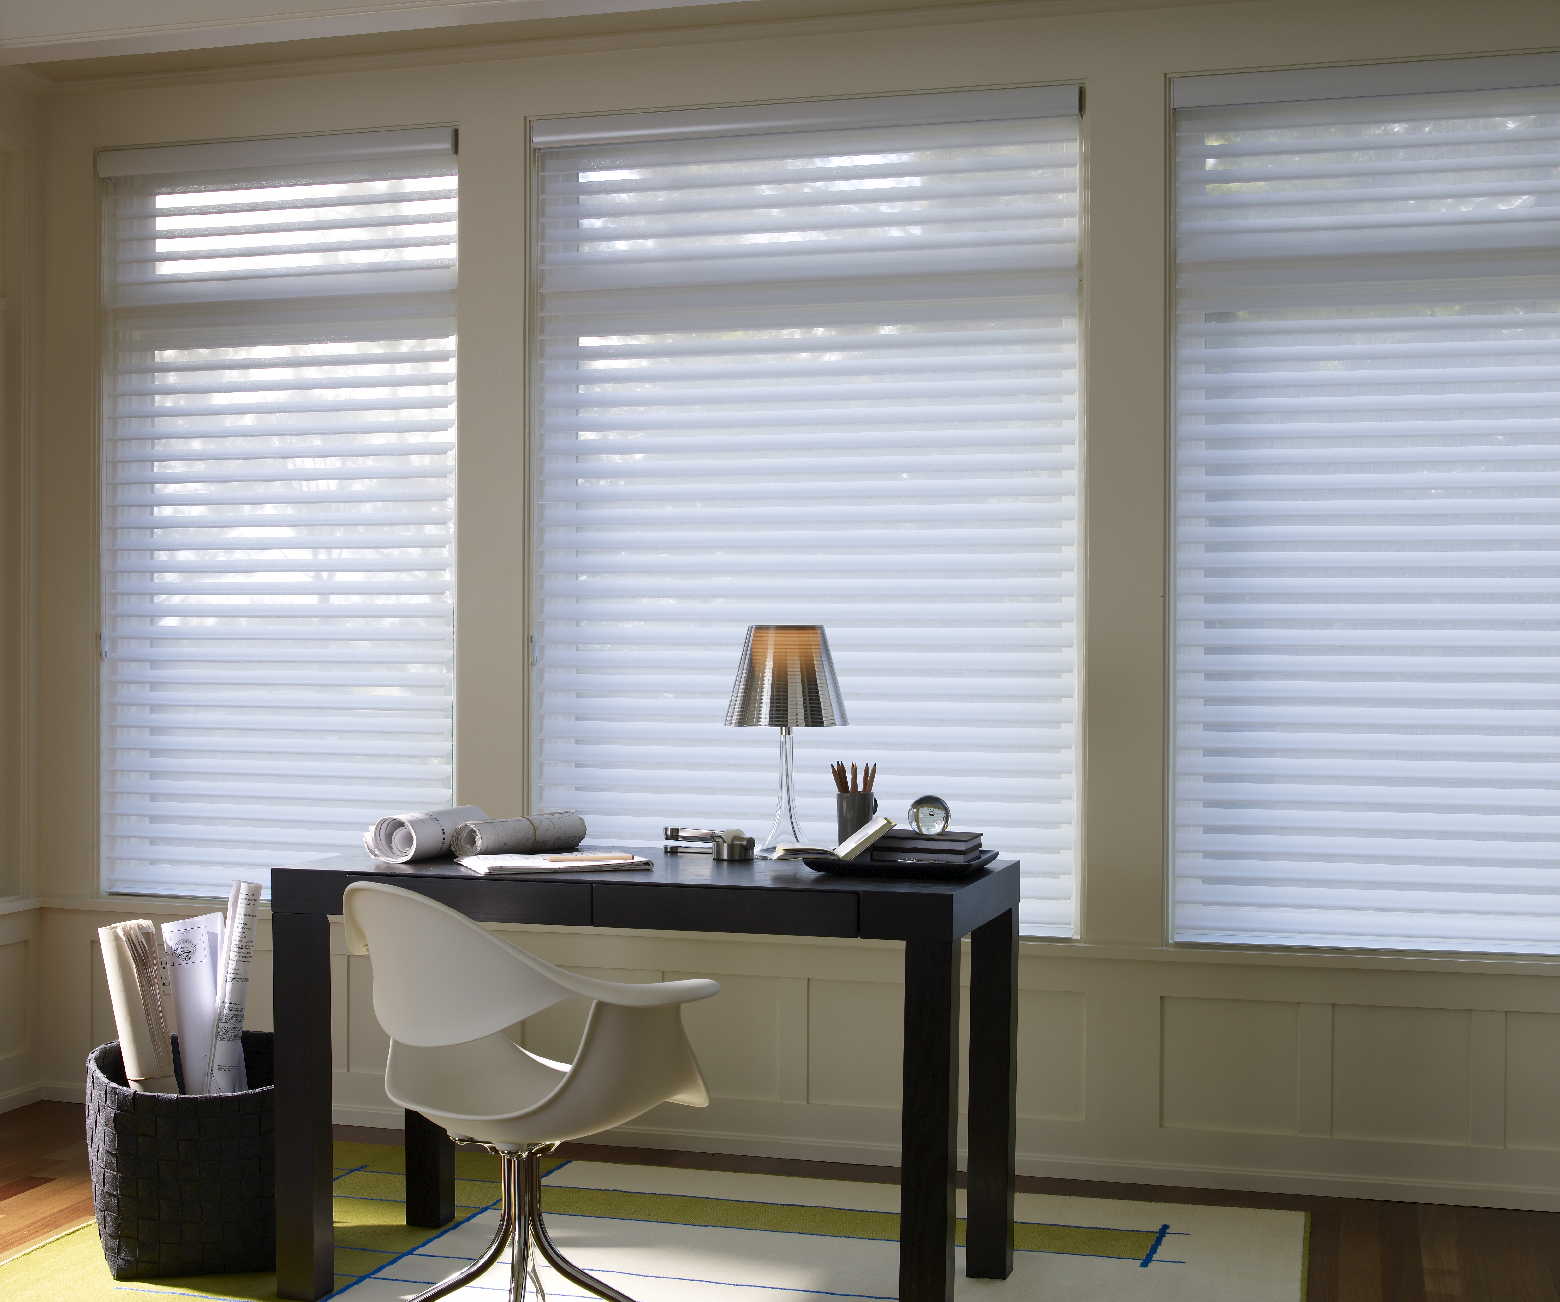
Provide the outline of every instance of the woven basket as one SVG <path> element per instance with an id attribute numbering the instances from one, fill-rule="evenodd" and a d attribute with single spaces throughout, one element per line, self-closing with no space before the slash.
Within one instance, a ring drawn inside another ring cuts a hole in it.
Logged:
<path id="1" fill-rule="evenodd" d="M 250 1090 L 236 1093 L 196 1096 L 138 1092 L 128 1089 L 118 1042 L 95 1048 L 86 1062 L 86 1124 L 93 1198 L 100 1241 L 115 1280 L 272 1270 L 274 1258 L 272 1034 L 245 1031 L 243 1041 Z"/>

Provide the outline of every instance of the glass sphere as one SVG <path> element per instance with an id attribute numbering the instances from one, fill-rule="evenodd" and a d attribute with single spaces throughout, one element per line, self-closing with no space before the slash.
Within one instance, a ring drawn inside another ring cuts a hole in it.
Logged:
<path id="1" fill-rule="evenodd" d="M 915 830 L 925 835 L 933 835 L 946 831 L 950 823 L 950 810 L 946 802 L 934 795 L 923 795 L 911 803 L 908 813 L 908 821 Z"/>

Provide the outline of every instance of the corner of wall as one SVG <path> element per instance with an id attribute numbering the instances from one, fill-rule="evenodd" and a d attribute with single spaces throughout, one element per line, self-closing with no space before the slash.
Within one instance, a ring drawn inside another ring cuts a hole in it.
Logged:
<path id="1" fill-rule="evenodd" d="M 34 898 L 38 886 L 32 857 L 32 734 L 34 597 L 32 537 L 35 499 L 32 449 L 36 431 L 36 363 L 42 306 L 41 277 L 43 227 L 42 169 L 45 83 L 25 70 L 0 67 L 0 830 L 0 1077 L 0 1111 L 23 1105 L 41 1096 L 38 1029 L 42 1024 L 40 938 L 44 912 Z"/>

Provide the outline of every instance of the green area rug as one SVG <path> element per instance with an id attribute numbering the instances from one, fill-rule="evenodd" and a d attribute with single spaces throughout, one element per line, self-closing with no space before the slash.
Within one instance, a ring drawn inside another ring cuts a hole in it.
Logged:
<path id="1" fill-rule="evenodd" d="M 898 1191 L 887 1185 L 596 1163 L 555 1163 L 544 1179 L 544 1208 L 560 1250 L 641 1302 L 811 1302 L 829 1297 L 889 1301 L 896 1296 Z M 1297 1302 L 1303 1297 L 1305 1217 L 1297 1213 L 1020 1194 L 1016 1229 L 1017 1265 L 1009 1281 L 959 1280 L 959 1297 L 1026 1300 L 1047 1296 L 1078 1302 Z M 486 1154 L 462 1151 L 457 1155 L 457 1221 L 442 1231 L 404 1226 L 402 1153 L 397 1146 L 342 1143 L 335 1150 L 336 1293 L 350 1302 L 401 1302 L 476 1256 L 496 1229 L 496 1162 Z M 269 1301 L 275 1298 L 274 1276 L 257 1274 L 116 1282 L 106 1273 L 93 1225 L 88 1223 L 0 1265 L 0 1296 L 10 1302 L 127 1302 L 155 1296 Z M 471 1302 L 498 1302 L 508 1270 L 500 1267 L 453 1297 Z M 547 1297 L 574 1299 L 587 1296 L 544 1268 Z"/>

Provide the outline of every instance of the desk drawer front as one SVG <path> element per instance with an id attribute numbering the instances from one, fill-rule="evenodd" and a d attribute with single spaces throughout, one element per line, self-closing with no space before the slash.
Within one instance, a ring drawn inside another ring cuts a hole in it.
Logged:
<path id="1" fill-rule="evenodd" d="M 594 919 L 595 925 L 632 928 L 832 937 L 858 936 L 859 912 L 858 895 L 848 891 L 780 891 L 730 887 L 701 886 L 685 888 L 622 884 L 595 888 Z"/>

